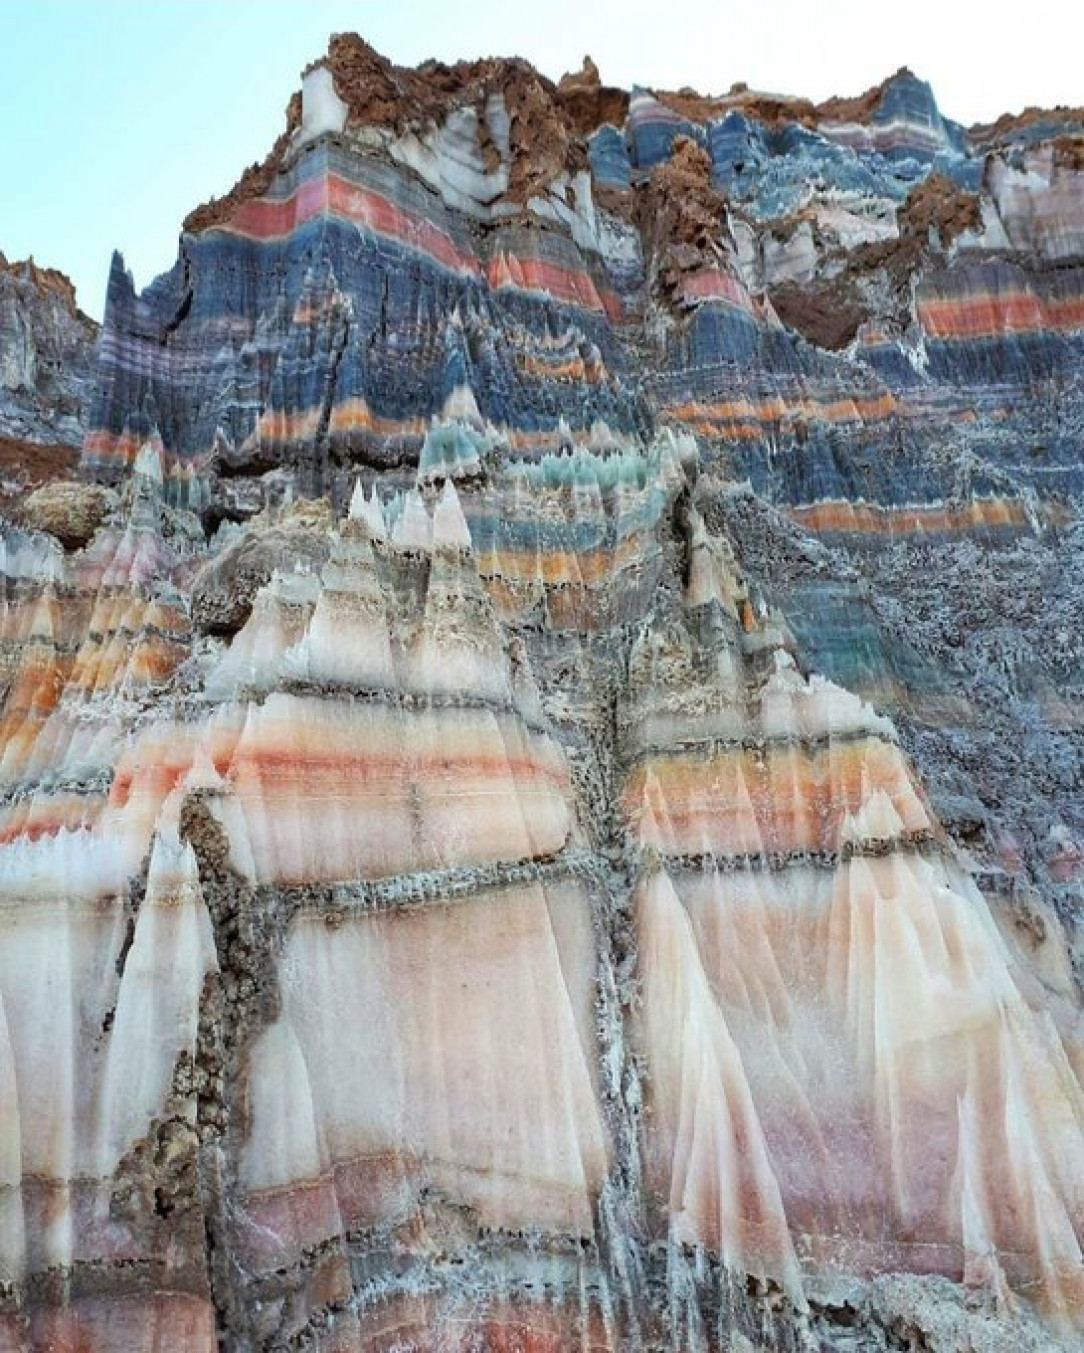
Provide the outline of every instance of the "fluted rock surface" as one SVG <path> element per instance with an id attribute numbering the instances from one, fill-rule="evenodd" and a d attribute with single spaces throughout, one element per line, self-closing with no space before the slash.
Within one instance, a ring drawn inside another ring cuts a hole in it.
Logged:
<path id="1" fill-rule="evenodd" d="M 1071 1350 L 1084 1338 L 1084 1018 L 1082 1014 L 1081 454 L 1084 273 L 1077 112 L 1026 115 L 968 131 L 941 115 L 929 87 L 905 70 L 859 98 L 814 104 L 737 88 L 718 98 L 606 87 L 591 61 L 555 86 L 518 60 L 397 69 L 352 36 L 310 68 L 269 160 L 187 220 L 178 264 L 139 296 L 115 259 L 83 467 L 80 533 L 70 530 L 72 485 L 4 526 L 0 576 L 0 1348 L 111 1350 L 860 1350 Z"/>

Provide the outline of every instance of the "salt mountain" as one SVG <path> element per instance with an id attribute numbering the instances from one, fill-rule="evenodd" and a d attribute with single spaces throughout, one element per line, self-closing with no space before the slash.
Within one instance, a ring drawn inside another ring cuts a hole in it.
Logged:
<path id="1" fill-rule="evenodd" d="M 1033 111 L 969 131 L 941 116 L 928 85 L 904 70 L 860 98 L 818 105 L 737 88 L 719 99 L 604 87 L 591 63 L 555 87 L 520 60 L 396 69 L 354 36 L 339 36 L 306 75 L 268 160 L 186 221 L 177 264 L 140 295 L 115 260 L 79 477 L 9 502 L 0 558 L 0 1348 L 122 1353 L 228 1350 L 1013 1350 L 1080 1347 L 1084 1328 L 1084 1149 L 1082 600 L 1084 596 L 1084 110 Z"/>

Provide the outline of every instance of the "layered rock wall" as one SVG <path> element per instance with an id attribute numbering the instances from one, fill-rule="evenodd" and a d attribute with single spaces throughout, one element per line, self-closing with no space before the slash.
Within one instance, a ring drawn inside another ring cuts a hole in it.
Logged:
<path id="1" fill-rule="evenodd" d="M 906 70 L 861 98 L 815 105 L 740 89 L 716 98 L 604 87 L 592 63 L 555 86 L 519 61 L 396 69 L 353 37 L 338 37 L 305 79 L 268 161 L 187 221 L 177 265 L 140 295 L 115 259 L 82 468 L 80 531 L 54 502 L 5 525 L 0 557 L 0 1348 L 269 1349 L 1009 1350 L 1078 1347 L 1084 1301 L 1084 1044 L 1081 1031 L 1081 277 L 1074 112 L 964 130 Z"/>

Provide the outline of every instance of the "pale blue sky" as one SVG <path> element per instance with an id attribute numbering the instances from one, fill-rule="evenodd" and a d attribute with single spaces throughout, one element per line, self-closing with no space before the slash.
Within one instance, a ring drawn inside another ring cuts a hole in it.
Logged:
<path id="1" fill-rule="evenodd" d="M 554 79 L 591 52 L 607 82 L 722 92 L 741 79 L 758 88 L 820 97 L 860 92 L 904 63 L 932 82 L 944 113 L 968 123 L 1031 104 L 1084 103 L 1084 10 L 1080 0 L 1032 0 L 1024 6 L 988 0 L 739 0 L 657 0 L 651 4 L 597 0 L 224 0 L 0 0 L 0 251 L 62 268 L 74 278 L 83 308 L 100 318 L 111 249 L 120 246 L 141 287 L 172 263 L 181 219 L 194 205 L 229 188 L 246 164 L 263 157 L 282 125 L 284 107 L 304 65 L 325 50 L 328 33 L 353 28 L 398 63 L 499 54 L 525 56 Z"/>

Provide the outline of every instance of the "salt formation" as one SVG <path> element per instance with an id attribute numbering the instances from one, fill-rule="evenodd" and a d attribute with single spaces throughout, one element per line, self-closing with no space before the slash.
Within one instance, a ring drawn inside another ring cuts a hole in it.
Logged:
<path id="1" fill-rule="evenodd" d="M 396 69 L 351 35 L 308 71 L 272 156 L 186 223 L 178 265 L 139 297 L 116 259 L 81 473 L 53 502 L 7 504 L 0 556 L 0 1350 L 591 1350 L 1072 1349 L 1084 1338 L 1084 1038 L 1078 977 L 1081 885 L 1080 600 L 1080 113 L 1060 109 L 966 131 L 942 115 L 925 83 L 904 71 L 861 98 L 815 105 L 738 88 L 720 98 L 604 87 L 592 63 L 555 86 L 519 61 Z"/>

